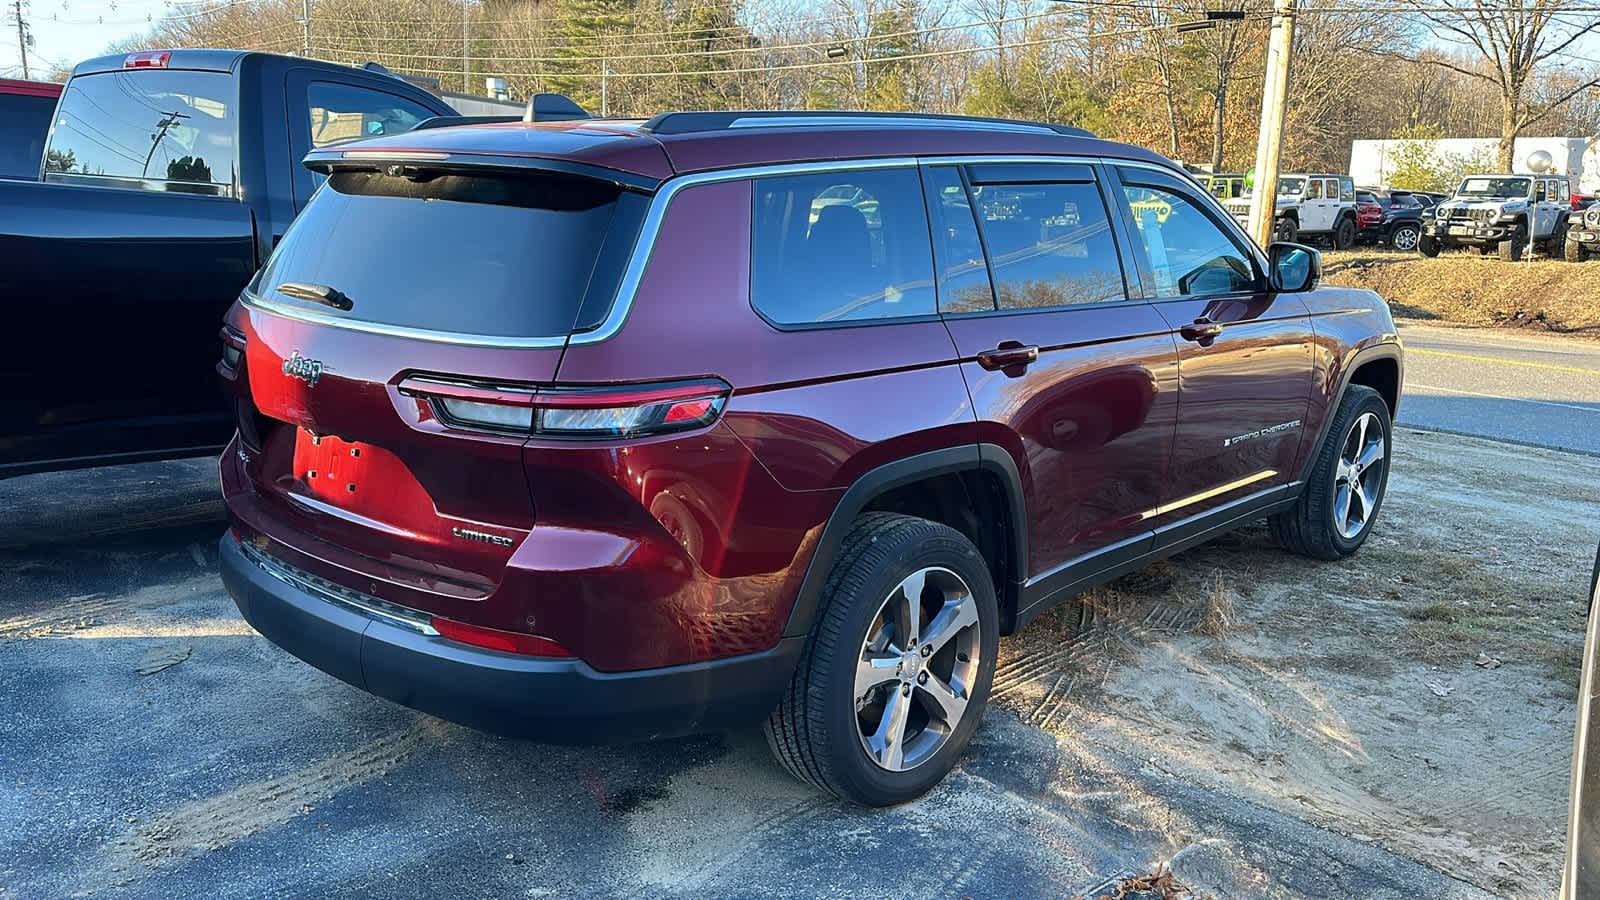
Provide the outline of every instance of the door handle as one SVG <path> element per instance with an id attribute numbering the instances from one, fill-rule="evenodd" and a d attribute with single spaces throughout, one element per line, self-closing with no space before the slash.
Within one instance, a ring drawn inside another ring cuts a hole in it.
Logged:
<path id="1" fill-rule="evenodd" d="M 1208 346 L 1219 336 L 1223 333 L 1223 325 L 1212 321 L 1203 316 L 1191 323 L 1183 325 L 1179 330 L 1181 335 L 1184 339 L 1198 343 L 1202 346 Z"/>
<path id="2" fill-rule="evenodd" d="M 1015 341 L 1004 341 L 995 349 L 979 352 L 976 357 L 980 366 L 989 371 L 1004 370 L 1006 374 L 1014 376 L 1022 374 L 1026 367 L 1036 361 L 1039 355 L 1039 348 L 1033 345 L 1025 346 Z"/>

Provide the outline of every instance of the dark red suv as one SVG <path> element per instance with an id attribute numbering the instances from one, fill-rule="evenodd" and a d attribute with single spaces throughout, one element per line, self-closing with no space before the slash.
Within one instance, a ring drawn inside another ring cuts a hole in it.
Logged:
<path id="1" fill-rule="evenodd" d="M 236 394 L 240 432 L 221 462 L 232 528 L 222 542 L 225 580 L 245 617 L 263 634 L 315 666 L 378 695 L 474 727 L 561 742 L 627 741 L 764 722 L 775 754 L 794 775 L 857 803 L 881 805 L 913 798 L 948 772 L 977 726 L 989 694 L 999 638 L 1087 587 L 1267 515 L 1287 548 L 1324 560 L 1355 552 L 1369 533 L 1384 491 L 1402 355 L 1386 303 L 1369 292 L 1320 287 L 1316 252 L 1285 243 L 1260 253 L 1202 186 L 1161 156 L 1063 128 L 1003 121 L 867 114 L 682 113 L 647 120 L 444 128 L 314 151 L 306 162 L 327 180 L 228 316 L 221 372 Z"/>

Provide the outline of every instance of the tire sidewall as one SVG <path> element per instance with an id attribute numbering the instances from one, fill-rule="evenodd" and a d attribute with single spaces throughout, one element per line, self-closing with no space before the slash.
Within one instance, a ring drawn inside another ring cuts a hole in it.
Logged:
<path id="1" fill-rule="evenodd" d="M 998 609 L 993 585 L 987 566 L 974 546 L 954 530 L 935 525 L 938 531 L 931 535 L 919 529 L 908 553 L 895 555 L 866 578 L 858 596 L 829 598 L 829 615 L 842 615 L 842 643 L 813 688 L 812 701 L 823 703 L 823 719 L 830 738 L 826 751 L 832 769 L 850 795 L 876 807 L 913 800 L 937 784 L 956 763 L 982 719 L 992 683 L 998 644 Z M 888 593 L 913 571 L 929 566 L 941 566 L 956 572 L 970 587 L 979 612 L 981 664 L 966 712 L 951 738 L 927 762 L 908 772 L 888 772 L 872 761 L 861 745 L 853 697 L 855 665 L 867 631 Z"/>
<path id="2" fill-rule="evenodd" d="M 1364 543 L 1379 515 L 1387 492 L 1387 484 L 1392 469 L 1393 429 L 1387 405 L 1376 392 L 1362 391 L 1355 403 L 1342 409 L 1334 431 L 1330 432 L 1329 439 L 1332 443 L 1332 453 L 1326 459 L 1325 471 L 1319 473 L 1319 477 L 1324 479 L 1328 496 L 1326 525 L 1335 547 L 1342 556 L 1352 553 Z M 1384 456 L 1377 500 L 1361 530 L 1354 537 L 1346 538 L 1333 519 L 1337 486 L 1337 462 L 1360 416 L 1369 412 L 1374 414 L 1383 428 L 1384 440 Z"/>
<path id="3" fill-rule="evenodd" d="M 1420 227 L 1408 223 L 1400 225 L 1391 233 L 1390 240 L 1391 247 L 1402 252 L 1412 252 L 1417 250 L 1420 243 L 1421 231 Z M 1403 242 L 1401 236 L 1405 234 L 1411 234 L 1410 240 L 1405 242 L 1410 246 L 1400 246 Z"/>

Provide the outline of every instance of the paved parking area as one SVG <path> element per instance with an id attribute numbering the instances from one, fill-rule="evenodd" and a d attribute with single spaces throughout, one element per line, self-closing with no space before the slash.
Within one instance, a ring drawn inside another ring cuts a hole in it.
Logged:
<path id="1" fill-rule="evenodd" d="M 1407 351 L 1404 397 L 1401 406 L 1400 423 L 1600 455 L 1600 341 L 1494 330 L 1429 326 L 1405 322 L 1398 329 Z"/>
<path id="2" fill-rule="evenodd" d="M 0 481 L 0 729 L 0 896 L 116 895 L 207 898 L 368 892 L 386 896 L 1067 896 L 1090 891 L 1110 877 L 1174 860 L 1181 878 L 1223 896 L 1470 897 L 1481 892 L 1358 838 L 1343 836 L 1258 805 L 1199 789 L 1165 772 L 1146 747 L 1102 745 L 1048 734 L 994 708 L 966 761 L 945 784 L 920 802 L 883 812 L 850 809 L 801 788 L 770 761 L 760 733 L 736 733 L 625 747 L 556 748 L 486 736 L 390 705 L 311 669 L 252 633 L 217 581 L 215 540 L 222 528 L 210 463 L 189 461 Z"/>

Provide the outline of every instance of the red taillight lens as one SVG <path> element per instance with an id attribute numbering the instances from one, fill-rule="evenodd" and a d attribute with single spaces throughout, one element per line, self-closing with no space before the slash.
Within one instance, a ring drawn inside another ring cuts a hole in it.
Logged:
<path id="1" fill-rule="evenodd" d="M 574 658 L 574 654 L 554 640 L 540 636 L 468 624 L 440 617 L 432 617 L 431 624 L 440 635 L 454 641 L 488 649 L 517 654 L 550 658 Z"/>
<path id="2" fill-rule="evenodd" d="M 616 387 L 561 388 L 541 390 L 536 398 L 536 433 L 556 437 L 626 438 L 675 432 L 702 427 L 716 420 L 726 402 L 730 389 L 724 382 L 706 380 L 668 384 Z"/>
<path id="3" fill-rule="evenodd" d="M 462 382 L 415 375 L 399 383 L 401 394 L 424 399 L 444 423 L 458 428 L 573 438 L 632 438 L 696 429 L 715 422 L 732 391 L 726 383 L 713 379 L 639 385 L 536 388 L 526 385 L 493 385 Z"/>
<path id="4" fill-rule="evenodd" d="M 141 52 L 131 53 L 126 56 L 123 64 L 125 69 L 152 68 L 166 68 L 170 59 L 170 51 L 145 51 Z"/>

